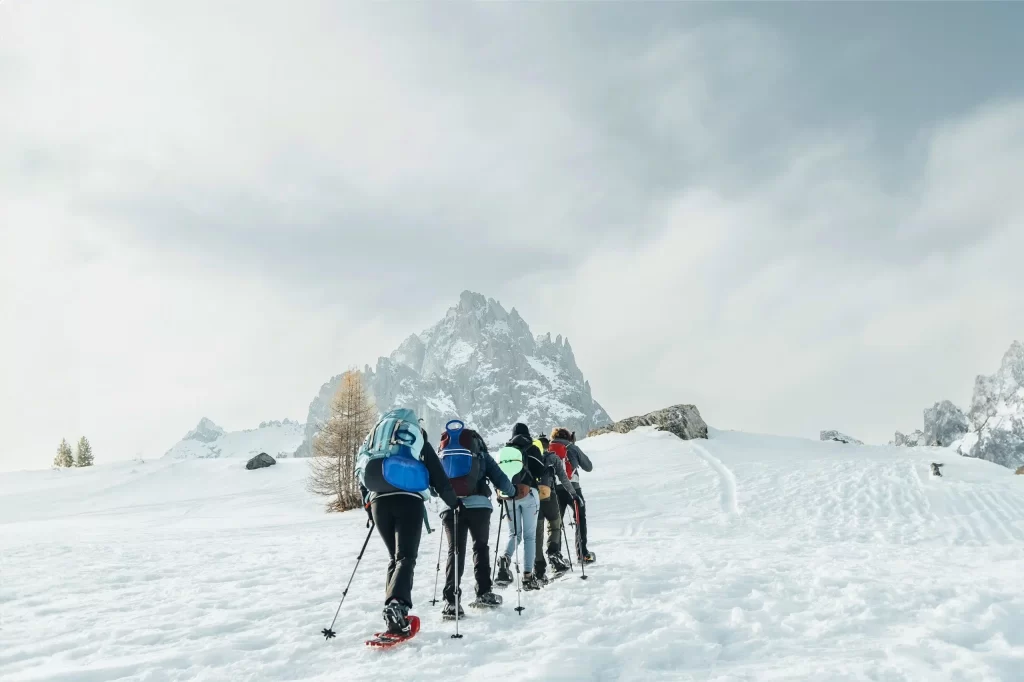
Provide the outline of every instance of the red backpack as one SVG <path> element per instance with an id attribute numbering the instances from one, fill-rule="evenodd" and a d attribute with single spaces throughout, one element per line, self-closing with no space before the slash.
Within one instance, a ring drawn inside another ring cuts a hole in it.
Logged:
<path id="1" fill-rule="evenodd" d="M 548 449 L 559 457 L 564 463 L 567 475 L 571 481 L 573 475 L 574 469 L 568 457 L 566 444 L 552 441 L 549 445 Z"/>

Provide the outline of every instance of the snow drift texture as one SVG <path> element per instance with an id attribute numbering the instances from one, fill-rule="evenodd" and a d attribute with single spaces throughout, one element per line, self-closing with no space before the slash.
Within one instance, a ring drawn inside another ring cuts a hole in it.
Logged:
<path id="1" fill-rule="evenodd" d="M 590 386 L 576 363 L 569 340 L 547 334 L 536 337 L 514 307 L 509 313 L 496 301 L 466 290 L 443 319 L 422 333 L 408 337 L 389 357 L 380 357 L 375 368 L 366 367 L 362 373 L 380 412 L 397 407 L 411 407 L 423 420 L 428 434 L 436 441 L 445 423 L 454 416 L 462 419 L 492 444 L 507 440 L 516 421 L 523 421 L 536 433 L 560 426 L 583 433 L 612 421 L 604 409 L 593 399 Z M 330 402 L 340 383 L 340 374 L 324 384 L 310 406 L 305 437 L 295 456 L 310 456 L 312 438 L 329 415 Z"/>
<path id="2" fill-rule="evenodd" d="M 942 479 L 929 475 L 934 451 L 886 447 L 843 447 L 833 443 L 726 432 L 687 442 L 649 427 L 583 440 L 595 471 L 581 474 L 588 504 L 590 542 L 600 561 L 579 581 L 579 568 L 540 592 L 522 592 L 523 615 L 515 613 L 516 591 L 508 589 L 501 610 L 469 613 L 458 641 L 431 600 L 440 533 L 423 534 L 412 597 L 424 627 L 415 640 L 383 656 L 362 644 L 380 626 L 387 553 L 374 531 L 336 624 L 337 638 L 326 643 L 319 632 L 330 623 L 367 532 L 362 510 L 325 515 L 321 499 L 306 491 L 307 463 L 288 458 L 267 469 L 246 473 L 237 460 L 212 459 L 123 462 L 79 469 L 0 473 L 0 547 L 3 557 L 0 681 L 9 682 L 281 682 L 452 682 L 456 680 L 652 682 L 1020 682 L 1024 668 L 1024 478 L 988 462 L 956 456 L 945 458 Z M 462 588 L 472 596 L 473 572 L 467 569 Z M 491 514 L 492 543 L 499 521 Z"/>
<path id="3" fill-rule="evenodd" d="M 305 428 L 303 424 L 289 420 L 264 422 L 256 429 L 228 432 L 209 419 L 204 417 L 195 428 L 187 433 L 184 438 L 169 450 L 163 457 L 175 459 L 198 458 L 250 458 L 261 453 L 266 453 L 278 458 L 289 457 L 303 440 Z"/>
<path id="4" fill-rule="evenodd" d="M 607 426 L 598 428 L 589 432 L 588 437 L 612 432 L 627 433 L 641 426 L 653 426 L 660 430 L 669 432 L 685 440 L 708 437 L 708 428 L 695 405 L 676 405 L 643 415 L 624 419 Z"/>
<path id="5" fill-rule="evenodd" d="M 1016 340 L 1004 355 L 999 370 L 992 376 L 977 376 L 969 417 L 970 430 L 963 439 L 959 448 L 962 455 L 988 460 L 1007 467 L 1014 468 L 1024 465 L 1024 344 Z"/>

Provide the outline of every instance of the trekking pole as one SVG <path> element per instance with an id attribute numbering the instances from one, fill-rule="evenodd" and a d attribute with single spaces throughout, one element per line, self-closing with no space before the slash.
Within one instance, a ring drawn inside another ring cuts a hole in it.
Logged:
<path id="1" fill-rule="evenodd" d="M 370 528 L 358 557 L 354 568 L 347 585 L 343 593 L 334 617 L 330 626 L 321 631 L 326 640 L 335 637 L 336 633 L 333 629 L 342 605 L 346 597 L 359 564 L 362 558 L 371 536 L 375 528 L 375 523 L 371 522 Z"/>
<path id="2" fill-rule="evenodd" d="M 513 503 L 513 514 L 516 550 L 516 563 L 515 563 L 517 579 L 517 606 L 515 610 L 520 616 L 524 608 L 521 603 L 522 582 L 520 575 L 520 568 L 519 557 L 522 550 L 520 546 L 518 532 L 519 534 L 518 517 L 519 508 Z M 525 539 L 525 531 L 524 536 Z"/>
<path id="3" fill-rule="evenodd" d="M 581 528 L 579 524 L 579 505 L 578 500 L 574 500 L 575 513 L 576 517 L 576 542 L 577 558 L 580 565 L 582 574 L 581 579 L 586 581 L 587 577 L 585 571 L 585 563 L 584 558 L 581 553 L 582 547 L 582 537 Z"/>
<path id="4" fill-rule="evenodd" d="M 568 541 L 566 529 L 563 518 L 563 522 L 561 525 L 561 529 L 564 542 L 566 549 L 566 557 L 569 563 L 570 567 L 570 571 L 574 572 L 574 567 L 572 563 L 571 557 L 571 553 L 567 552 L 568 545 Z"/>
<path id="5" fill-rule="evenodd" d="M 461 607 L 460 602 L 461 584 L 459 568 L 458 535 L 458 523 L 459 511 L 457 507 L 454 512 L 454 528 L 453 541 L 455 564 L 455 619 L 456 633 L 450 636 L 454 639 L 459 639 L 464 637 L 459 632 L 459 612 Z"/>
<path id="6" fill-rule="evenodd" d="M 492 582 L 494 581 L 496 574 L 496 570 L 498 562 L 498 555 L 501 539 L 501 531 L 502 521 L 505 516 L 505 506 L 503 502 L 501 504 L 501 513 L 499 517 L 499 525 L 498 527 L 496 545 L 494 555 L 494 564 L 492 568 Z"/>
<path id="7" fill-rule="evenodd" d="M 439 574 L 440 568 L 440 560 L 441 550 L 444 536 L 443 533 L 439 540 L 439 545 L 435 578 L 435 583 L 434 588 L 433 597 L 430 603 L 435 606 L 438 602 L 436 598 L 436 591 L 438 583 Z"/>

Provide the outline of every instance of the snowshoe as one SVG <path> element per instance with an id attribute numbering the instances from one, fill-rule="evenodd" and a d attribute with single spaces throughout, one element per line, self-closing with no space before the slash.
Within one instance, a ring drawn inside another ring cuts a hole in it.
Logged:
<path id="1" fill-rule="evenodd" d="M 456 604 L 451 602 L 446 602 L 442 612 L 442 620 L 455 620 L 456 616 Z M 458 611 L 458 618 L 460 619 L 465 618 L 465 613 L 460 604 Z"/>
<path id="2" fill-rule="evenodd" d="M 512 583 L 513 579 L 509 569 L 510 567 L 510 559 L 504 555 L 499 557 L 497 574 L 493 584 L 501 588 L 506 587 Z"/>
<path id="3" fill-rule="evenodd" d="M 478 596 L 476 600 L 470 603 L 469 606 L 475 608 L 495 608 L 501 606 L 503 601 L 501 596 L 497 595 L 492 592 L 488 592 Z"/>
<path id="4" fill-rule="evenodd" d="M 527 591 L 540 590 L 542 586 L 534 574 L 530 573 L 526 573 L 523 575 L 522 588 Z"/>
<path id="5" fill-rule="evenodd" d="M 548 555 L 548 562 L 554 571 L 555 573 L 564 572 L 570 570 L 570 564 L 560 555 Z"/>
<path id="6" fill-rule="evenodd" d="M 420 629 L 420 620 L 418 616 L 413 615 L 409 615 L 405 617 L 408 626 L 408 631 L 403 634 L 396 634 L 389 632 L 379 632 L 374 634 L 372 638 L 367 640 L 365 644 L 370 647 L 377 648 L 389 648 L 408 640 L 415 636 Z"/>
<path id="7" fill-rule="evenodd" d="M 596 554 L 588 551 L 583 557 L 582 560 L 584 563 L 589 564 L 596 562 Z"/>
<path id="8" fill-rule="evenodd" d="M 408 636 L 412 629 L 408 617 L 409 607 L 396 601 L 389 604 L 384 608 L 383 615 L 387 633 L 392 635 L 403 636 Z"/>

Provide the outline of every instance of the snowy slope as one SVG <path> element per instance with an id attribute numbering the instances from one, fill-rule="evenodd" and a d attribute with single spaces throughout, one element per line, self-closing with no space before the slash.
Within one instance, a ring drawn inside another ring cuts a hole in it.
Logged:
<path id="1" fill-rule="evenodd" d="M 423 537 L 414 596 L 425 630 L 404 648 L 389 652 L 367 651 L 361 641 L 379 625 L 385 555 L 379 539 L 372 539 L 336 627 L 339 638 L 325 643 L 318 631 L 328 625 L 366 532 L 361 511 L 331 516 L 304 490 L 305 460 L 284 460 L 277 467 L 247 473 L 238 460 L 171 460 L 103 465 L 87 469 L 0 474 L 0 543 L 4 565 L 0 667 L 2 680 L 458 680 L 763 680 L 1005 681 L 1024 680 L 1024 478 L 994 464 L 928 448 L 865 447 L 713 431 L 710 440 L 684 442 L 667 433 L 646 431 L 601 436 L 581 442 L 596 466 L 583 480 L 591 519 L 591 547 L 599 556 L 587 582 L 569 575 L 540 592 L 523 593 L 524 615 L 514 613 L 515 590 L 505 591 L 506 606 L 497 612 L 470 613 L 458 642 L 430 604 L 439 534 Z M 932 461 L 945 461 L 944 479 L 928 475 Z"/>
<path id="2" fill-rule="evenodd" d="M 262 452 L 268 453 L 276 458 L 290 457 L 303 440 L 305 431 L 305 425 L 290 420 L 263 422 L 258 428 L 232 432 L 226 432 L 207 418 L 203 418 L 197 428 L 191 431 L 163 456 L 174 459 L 205 458 L 250 458 Z"/>

